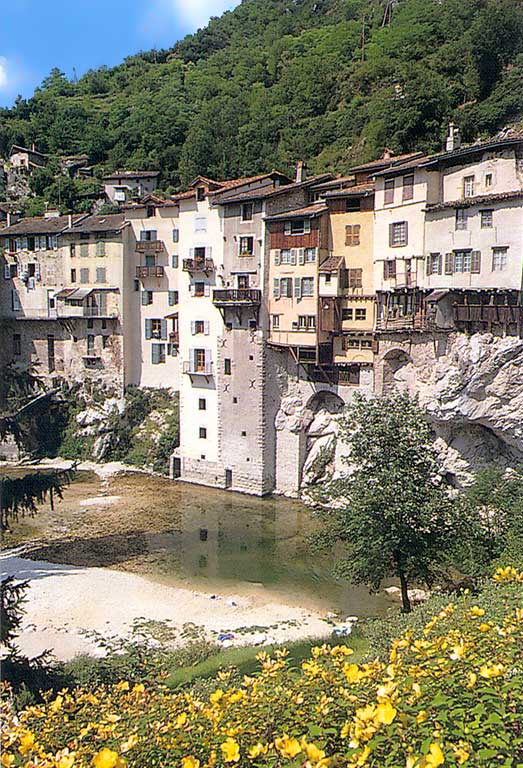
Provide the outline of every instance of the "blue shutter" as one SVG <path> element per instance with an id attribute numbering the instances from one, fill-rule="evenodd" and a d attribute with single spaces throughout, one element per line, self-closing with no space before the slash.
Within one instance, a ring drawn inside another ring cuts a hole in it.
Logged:
<path id="1" fill-rule="evenodd" d="M 145 322 L 145 338 L 147 339 L 151 339 L 152 337 L 152 320 L 150 319 L 146 319 Z"/>
<path id="2" fill-rule="evenodd" d="M 161 339 L 166 341 L 167 337 L 167 320 L 162 318 L 161 323 Z"/>
<path id="3" fill-rule="evenodd" d="M 175 228 L 172 232 L 172 239 L 174 243 L 178 243 L 179 241 L 179 229 Z"/>
<path id="4" fill-rule="evenodd" d="M 175 292 L 170 290 L 168 292 L 168 305 L 170 306 L 174 306 L 175 302 L 174 300 L 174 296 Z"/>
<path id="5" fill-rule="evenodd" d="M 160 362 L 160 349 L 161 345 L 157 344 L 152 344 L 151 349 L 151 354 L 152 364 L 159 364 Z"/>
<path id="6" fill-rule="evenodd" d="M 149 302 L 148 299 L 148 291 L 143 290 L 141 294 L 141 302 L 142 306 L 147 306 Z"/>
<path id="7" fill-rule="evenodd" d="M 177 254 L 173 254 L 171 258 L 171 265 L 173 268 L 177 268 L 178 266 L 178 256 Z"/>

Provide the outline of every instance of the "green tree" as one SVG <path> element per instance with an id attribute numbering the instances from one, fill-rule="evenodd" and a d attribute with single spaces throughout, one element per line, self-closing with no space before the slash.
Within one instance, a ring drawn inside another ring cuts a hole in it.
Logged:
<path id="1" fill-rule="evenodd" d="M 348 545 L 348 555 L 338 563 L 337 572 L 354 582 L 366 584 L 377 590 L 383 579 L 393 576 L 400 580 L 403 611 L 411 611 L 408 588 L 414 580 L 431 585 L 435 566 L 443 562 L 453 528 L 454 506 L 441 479 L 430 428 L 417 401 L 402 393 L 383 398 L 366 399 L 358 394 L 340 420 L 340 438 L 349 445 L 346 462 L 350 470 L 341 478 L 331 482 L 321 489 L 321 513 L 326 525 L 318 539 L 323 545 L 334 546 L 340 541 Z"/>

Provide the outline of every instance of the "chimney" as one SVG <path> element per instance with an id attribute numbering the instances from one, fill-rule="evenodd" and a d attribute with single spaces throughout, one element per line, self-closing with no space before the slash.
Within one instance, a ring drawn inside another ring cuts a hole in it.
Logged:
<path id="1" fill-rule="evenodd" d="M 302 160 L 297 161 L 296 174 L 296 183 L 300 183 L 306 180 L 306 163 Z"/>
<path id="2" fill-rule="evenodd" d="M 69 213 L 68 216 L 68 228 L 71 229 L 72 227 L 73 221 L 73 217 L 71 213 Z"/>
<path id="3" fill-rule="evenodd" d="M 451 152 L 460 148 L 461 144 L 461 138 L 459 128 L 452 122 L 450 122 L 448 128 L 446 142 L 446 151 Z"/>
<path id="4" fill-rule="evenodd" d="M 33 141 L 31 148 L 34 153 L 35 151 L 35 144 Z"/>

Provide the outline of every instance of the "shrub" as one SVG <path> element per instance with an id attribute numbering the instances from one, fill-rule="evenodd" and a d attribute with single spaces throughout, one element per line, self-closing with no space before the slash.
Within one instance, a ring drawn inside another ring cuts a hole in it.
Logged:
<path id="1" fill-rule="evenodd" d="M 387 659 L 355 664 L 348 646 L 317 646 L 297 670 L 288 664 L 285 650 L 259 654 L 260 672 L 232 686 L 227 672 L 218 673 L 218 686 L 207 698 L 185 691 L 173 694 L 164 687 L 149 688 L 123 681 L 115 685 L 66 691 L 9 719 L 3 732 L 4 765 L 24 765 L 39 768 L 151 766 L 199 768 L 232 764 L 318 768 L 349 766 L 428 768 L 439 766 L 519 766 L 523 758 L 523 610 L 521 606 L 523 574 L 510 567 L 497 572 L 495 586 L 482 606 L 468 593 L 445 606 L 421 628 L 410 629 L 392 643 Z M 496 594 L 494 606 L 488 597 Z"/>

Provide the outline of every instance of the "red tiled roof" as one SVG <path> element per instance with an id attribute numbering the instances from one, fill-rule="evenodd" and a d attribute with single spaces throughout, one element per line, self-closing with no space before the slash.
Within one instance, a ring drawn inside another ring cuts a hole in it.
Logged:
<path id="1" fill-rule="evenodd" d="M 455 208 L 467 208 L 476 205 L 482 205 L 494 202 L 522 198 L 523 200 L 523 189 L 509 192 L 465 198 L 452 201 L 429 204 L 425 207 L 427 212 L 432 212 Z"/>
<path id="2" fill-rule="evenodd" d="M 326 191 L 322 196 L 327 199 L 342 197 L 349 197 L 366 196 L 374 193 L 374 183 L 369 183 L 367 184 L 361 184 L 343 188 L 338 190 L 336 189 L 330 191 Z"/>
<path id="3" fill-rule="evenodd" d="M 71 227 L 66 230 L 66 234 L 116 231 L 121 229 L 127 225 L 124 213 L 119 214 L 97 215 L 92 215 L 82 219 Z"/>
<path id="4" fill-rule="evenodd" d="M 69 224 L 69 216 L 64 215 L 45 218 L 47 217 L 29 217 L 23 218 L 16 223 L 8 227 L 2 228 L 2 236 L 9 236 L 41 234 L 57 234 L 68 228 Z M 85 217 L 85 214 L 77 214 L 72 216 L 73 222 L 77 222 Z"/>
<path id="5" fill-rule="evenodd" d="M 383 157 L 379 159 L 351 167 L 349 170 L 352 173 L 362 170 L 370 170 L 387 166 L 391 167 L 396 164 L 404 162 L 410 159 L 423 156 L 423 152 L 413 152 L 399 155 L 392 154 L 387 158 Z"/>

